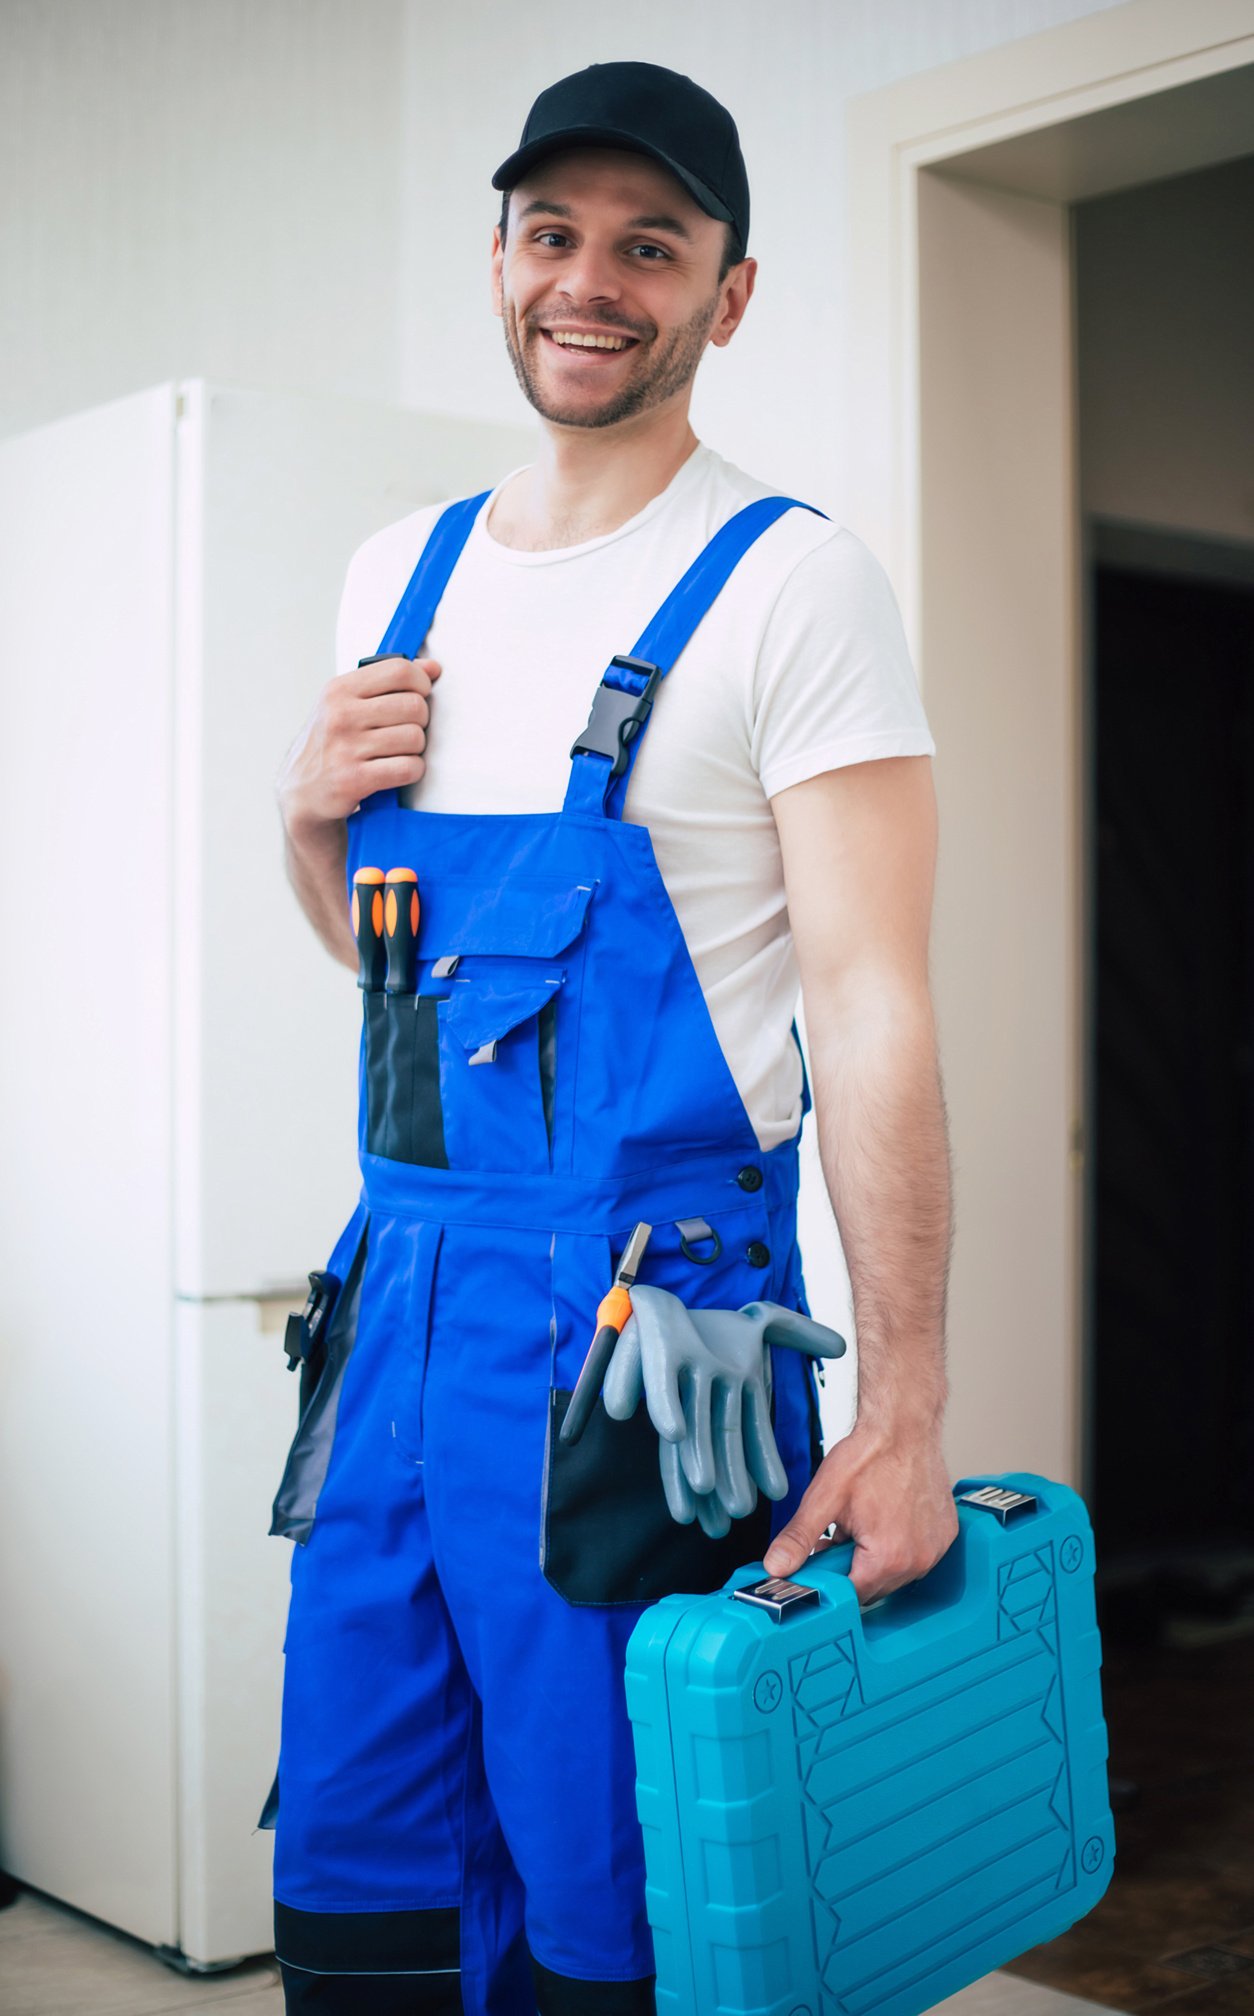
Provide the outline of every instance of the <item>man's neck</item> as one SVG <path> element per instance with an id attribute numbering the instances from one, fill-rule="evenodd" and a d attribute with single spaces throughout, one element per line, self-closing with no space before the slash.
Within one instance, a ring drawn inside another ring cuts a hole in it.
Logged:
<path id="1" fill-rule="evenodd" d="M 491 539 L 516 550 L 536 551 L 558 549 L 607 535 L 636 515 L 667 486 L 699 443 L 684 412 L 643 415 L 618 427 L 596 430 L 544 425 L 537 463 L 510 479 L 497 498 L 486 526 Z"/>

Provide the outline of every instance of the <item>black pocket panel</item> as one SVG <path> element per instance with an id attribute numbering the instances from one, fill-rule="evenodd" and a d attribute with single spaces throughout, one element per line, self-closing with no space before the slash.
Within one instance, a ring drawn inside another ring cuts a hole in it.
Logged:
<path id="1" fill-rule="evenodd" d="M 539 1059 L 542 1105 L 550 1157 L 553 1143 L 556 1084 L 556 998 L 550 998 L 541 1009 L 538 1017 Z"/>
<path id="2" fill-rule="evenodd" d="M 273 1505 L 269 1534 L 287 1537 L 303 1545 L 310 1537 L 318 1498 L 329 1464 L 344 1373 L 355 1342 L 368 1236 L 368 1221 L 362 1232 L 323 1341 L 324 1357 L 311 1394 L 302 1393 L 302 1407 L 298 1426 Z"/>
<path id="3" fill-rule="evenodd" d="M 570 1391 L 551 1389 L 546 1453 L 541 1564 L 546 1579 L 570 1604 L 608 1606 L 651 1603 L 673 1593 L 706 1594 L 719 1589 L 736 1569 L 760 1559 L 769 1542 L 773 1506 L 765 1497 L 721 1539 L 710 1539 L 696 1521 L 684 1527 L 670 1516 L 661 1482 L 657 1434 L 643 1403 L 626 1423 L 610 1419 L 599 1399 L 580 1440 L 572 1446 L 560 1443 L 559 1433 L 571 1399 Z"/>
<path id="4" fill-rule="evenodd" d="M 389 1110 L 387 1070 L 388 1002 L 383 992 L 365 992 L 363 996 L 364 1013 L 365 1067 L 367 1095 L 367 1146 L 370 1154 L 388 1154 L 387 1137 Z"/>
<path id="5" fill-rule="evenodd" d="M 396 1160 L 429 1167 L 448 1168 L 440 1090 L 438 996 L 421 995 L 398 997 L 392 1010 L 396 1033 L 392 1048 L 392 1124 L 388 1131 L 389 1153 Z"/>

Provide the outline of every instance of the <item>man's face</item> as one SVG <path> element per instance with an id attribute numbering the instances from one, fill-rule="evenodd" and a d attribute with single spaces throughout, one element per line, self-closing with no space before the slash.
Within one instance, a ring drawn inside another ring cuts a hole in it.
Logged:
<path id="1" fill-rule="evenodd" d="M 625 150 L 582 149 L 561 153 L 530 171 L 511 194 L 506 242 L 494 233 L 492 268 L 494 310 L 502 317 L 509 354 L 524 394 L 543 419 L 573 428 L 609 426 L 686 394 L 707 343 L 727 343 L 752 293 L 756 262 L 745 260 L 719 282 L 726 227 L 702 211 L 677 179 L 655 162 Z"/>

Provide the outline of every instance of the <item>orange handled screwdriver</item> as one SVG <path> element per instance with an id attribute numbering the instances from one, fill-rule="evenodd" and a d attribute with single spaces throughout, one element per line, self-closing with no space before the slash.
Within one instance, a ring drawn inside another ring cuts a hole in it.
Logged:
<path id="1" fill-rule="evenodd" d="M 629 1290 L 636 1280 L 642 1258 L 652 1230 L 651 1225 L 641 1222 L 636 1225 L 623 1251 L 613 1284 L 598 1307 L 596 1332 L 575 1386 L 559 1435 L 561 1443 L 572 1444 L 579 1440 L 592 1413 L 621 1332 L 632 1313 Z"/>
<path id="2" fill-rule="evenodd" d="M 416 986 L 417 936 L 420 911 L 417 877 L 412 869 L 402 867 L 389 870 L 385 879 L 384 924 L 387 960 L 386 991 L 389 995 L 414 994 Z"/>
<path id="3" fill-rule="evenodd" d="M 351 901 L 351 921 L 359 956 L 358 986 L 365 991 L 380 991 L 386 982 L 387 956 L 384 935 L 384 873 L 376 867 L 363 867 L 356 871 Z"/>

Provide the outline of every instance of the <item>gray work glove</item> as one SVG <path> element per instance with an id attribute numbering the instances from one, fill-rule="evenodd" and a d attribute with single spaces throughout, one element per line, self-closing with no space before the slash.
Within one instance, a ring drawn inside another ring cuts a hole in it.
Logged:
<path id="1" fill-rule="evenodd" d="M 756 1505 L 758 1488 L 774 1501 L 787 1495 L 788 1481 L 771 1426 L 770 1344 L 787 1345 L 820 1359 L 843 1356 L 846 1342 L 837 1332 L 784 1305 L 755 1301 L 738 1310 L 689 1309 L 678 1297 L 662 1289 L 637 1283 L 630 1290 L 633 1314 L 623 1328 L 606 1373 L 601 1395 L 609 1416 L 623 1421 L 633 1416 L 642 1395 L 659 1436 L 661 1476 L 669 1509 L 675 1521 L 688 1525 L 695 1517 L 710 1538 L 721 1537 Z"/>

